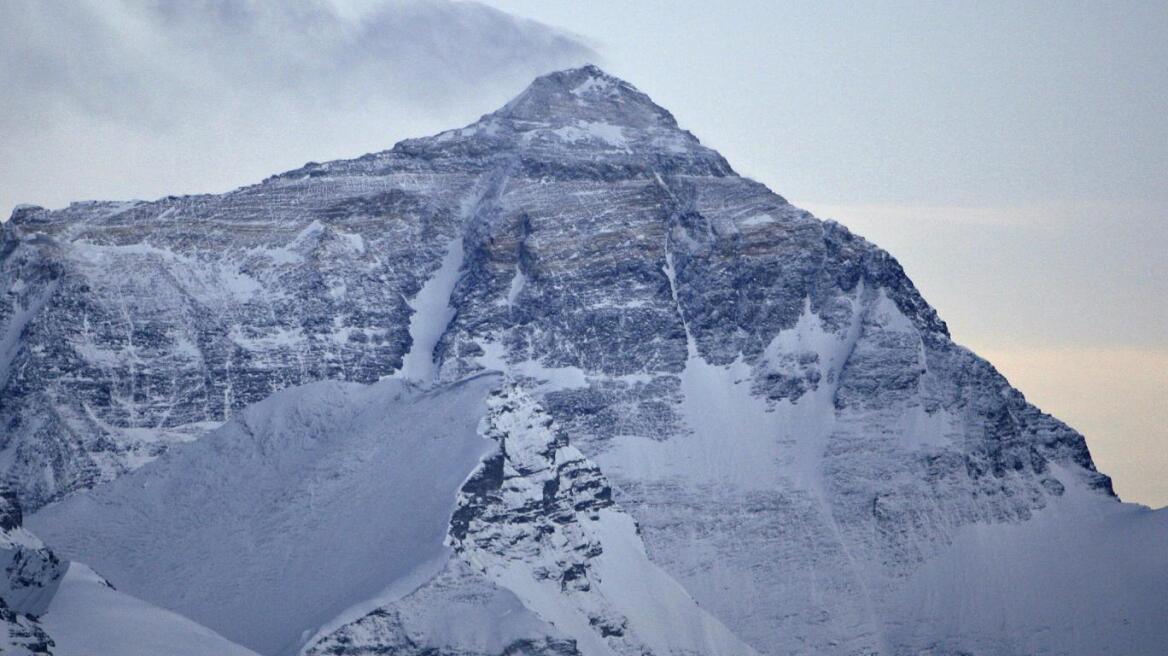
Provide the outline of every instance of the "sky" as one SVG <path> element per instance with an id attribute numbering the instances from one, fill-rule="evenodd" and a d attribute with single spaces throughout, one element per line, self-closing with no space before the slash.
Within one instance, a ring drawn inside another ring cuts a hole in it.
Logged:
<path id="1" fill-rule="evenodd" d="M 640 87 L 737 169 L 819 216 L 838 220 L 893 253 L 960 342 L 991 360 L 1033 402 L 1083 432 L 1101 470 L 1111 474 L 1123 499 L 1168 506 L 1168 87 L 1168 4 L 1161 2 L 798 2 L 489 0 L 484 4 L 445 1 L 303 0 L 266 4 L 220 0 L 79 0 L 71 3 L 0 3 L 0 185 L 0 216 L 20 202 L 57 207 L 79 199 L 153 198 L 173 193 L 221 192 L 300 165 L 384 149 L 398 140 L 465 124 L 505 103 L 539 73 L 591 61 Z"/>

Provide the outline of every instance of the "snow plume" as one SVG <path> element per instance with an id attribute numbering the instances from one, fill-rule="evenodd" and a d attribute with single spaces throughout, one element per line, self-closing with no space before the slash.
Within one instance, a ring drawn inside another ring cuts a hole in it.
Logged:
<path id="1" fill-rule="evenodd" d="M 15 203 L 61 204 L 77 197 L 147 197 L 168 193 L 180 179 L 190 192 L 218 190 L 323 156 L 353 154 L 389 147 L 398 138 L 468 121 L 508 98 L 539 73 L 595 58 L 592 50 L 575 37 L 473 2 L 395 0 L 361 6 L 336 0 L 295 0 L 277 3 L 222 0 L 132 2 L 128 0 L 83 0 L 67 3 L 0 3 L 0 130 L 6 137 L 0 145 L 0 178 L 6 181 L 0 212 L 6 218 Z"/>

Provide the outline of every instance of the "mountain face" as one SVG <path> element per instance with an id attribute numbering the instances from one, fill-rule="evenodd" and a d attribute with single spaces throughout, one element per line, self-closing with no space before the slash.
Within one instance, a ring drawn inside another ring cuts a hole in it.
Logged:
<path id="1" fill-rule="evenodd" d="M 1168 643 L 1168 516 L 1118 502 L 1077 432 L 1029 404 L 991 365 L 957 344 L 893 258 L 837 223 L 820 221 L 732 168 L 630 84 L 588 67 L 543 76 L 508 105 L 468 126 L 352 160 L 308 165 L 225 195 L 172 197 L 149 203 L 78 203 L 59 211 L 22 207 L 0 229 L 0 461 L 14 500 L 33 512 L 28 525 L 63 557 L 87 562 L 133 596 L 183 615 L 258 653 L 471 655 L 538 654 L 1154 654 Z"/>

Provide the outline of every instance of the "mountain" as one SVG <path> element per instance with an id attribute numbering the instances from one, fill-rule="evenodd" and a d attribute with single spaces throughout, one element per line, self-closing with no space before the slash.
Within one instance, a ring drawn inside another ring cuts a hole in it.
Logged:
<path id="1" fill-rule="evenodd" d="M 991 365 L 957 344 L 893 257 L 836 223 L 821 221 L 735 171 L 641 92 L 592 66 L 542 76 L 517 98 L 474 124 L 353 160 L 308 165 L 227 194 L 17 210 L 0 235 L 0 467 L 35 532 L 63 557 L 87 562 L 132 595 L 182 615 L 258 653 L 471 655 L 536 654 L 1156 654 L 1168 640 L 1168 515 L 1118 501 L 1077 432 L 1028 403 Z"/>

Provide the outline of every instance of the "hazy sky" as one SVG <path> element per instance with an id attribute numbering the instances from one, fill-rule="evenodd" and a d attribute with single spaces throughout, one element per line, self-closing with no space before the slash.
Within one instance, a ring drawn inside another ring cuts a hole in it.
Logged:
<path id="1" fill-rule="evenodd" d="M 0 1 L 0 213 L 7 217 L 15 203 L 32 203 L 55 207 L 80 199 L 153 198 L 173 193 L 225 191 L 308 162 L 354 156 L 390 147 L 397 140 L 466 123 L 510 98 L 537 74 L 594 58 L 593 52 L 573 38 L 482 5 L 434 1 L 391 1 L 361 10 L 326 0 L 283 0 L 264 3 L 227 0 L 69 0 L 65 2 Z"/>
<path id="2" fill-rule="evenodd" d="M 1158 506 L 1168 504 L 1168 99 L 1168 4 L 1161 2 L 812 3 L 490 0 L 493 9 L 467 3 L 358 0 L 306 0 L 268 5 L 219 2 L 81 0 L 71 3 L 0 4 L 0 215 L 21 201 L 56 207 L 79 198 L 121 198 L 225 190 L 304 163 L 384 149 L 399 139 L 464 124 L 502 104 L 538 72 L 592 60 L 643 89 L 737 168 L 803 207 L 840 221 L 894 253 L 958 339 L 994 362 L 1031 400 L 1084 432 L 1101 469 L 1113 475 L 1121 497 Z"/>

